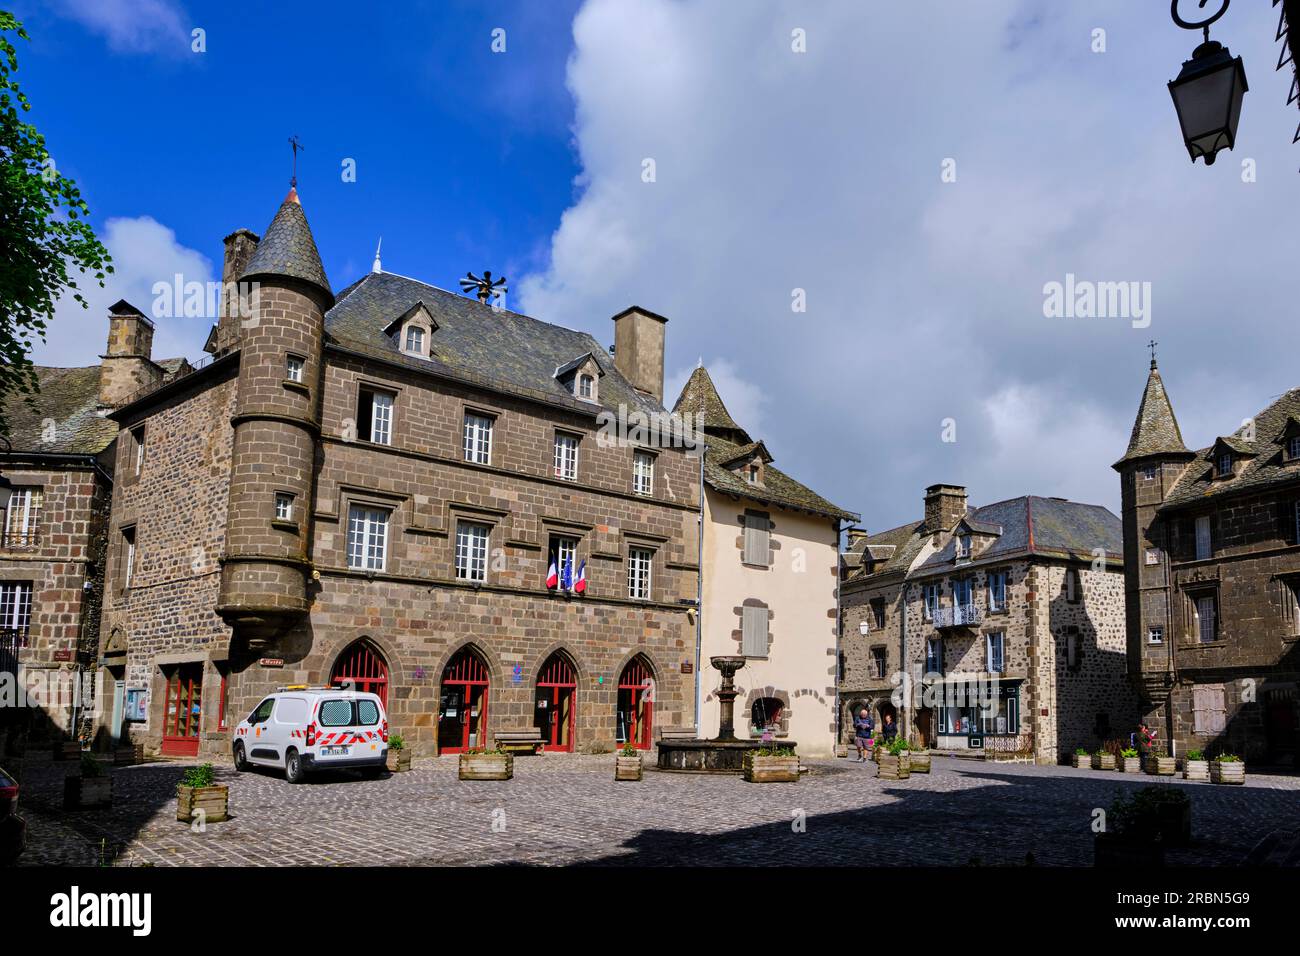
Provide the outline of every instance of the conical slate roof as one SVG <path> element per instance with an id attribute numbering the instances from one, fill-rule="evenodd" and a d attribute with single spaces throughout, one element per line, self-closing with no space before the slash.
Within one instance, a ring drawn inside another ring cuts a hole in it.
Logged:
<path id="1" fill-rule="evenodd" d="M 723 437 L 737 444 L 749 444 L 752 440 L 742 427 L 732 418 L 722 401 L 706 369 L 701 365 L 691 375 L 673 409 L 675 414 L 688 413 L 703 421 L 705 433 Z"/>
<path id="2" fill-rule="evenodd" d="M 1153 360 L 1144 392 L 1125 455 L 1116 464 L 1116 468 L 1128 461 L 1152 456 L 1167 455 L 1193 457 L 1192 453 L 1185 445 L 1170 402 L 1157 368 Z"/>
<path id="3" fill-rule="evenodd" d="M 261 240 L 240 279 L 245 280 L 260 276 L 287 276 L 310 283 L 332 294 L 316 245 L 295 188 L 291 188 Z"/>

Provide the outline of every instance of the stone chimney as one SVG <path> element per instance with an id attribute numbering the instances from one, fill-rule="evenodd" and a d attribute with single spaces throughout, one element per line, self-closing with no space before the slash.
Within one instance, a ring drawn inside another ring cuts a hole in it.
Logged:
<path id="1" fill-rule="evenodd" d="M 122 405 L 133 395 L 145 387 L 157 384 L 162 378 L 163 370 L 151 360 L 154 325 L 144 314 L 123 299 L 109 308 L 109 329 L 106 354 L 101 355 L 99 405 L 110 407 Z"/>
<path id="2" fill-rule="evenodd" d="M 967 492 L 963 486 L 944 484 L 936 484 L 926 488 L 924 500 L 924 533 L 933 534 L 950 530 L 967 511 Z"/>
<path id="3" fill-rule="evenodd" d="M 848 548 L 852 549 L 855 544 L 862 539 L 869 536 L 869 532 L 866 528 L 858 527 L 851 527 L 846 529 L 847 543 Z"/>
<path id="4" fill-rule="evenodd" d="M 632 306 L 613 317 L 615 328 L 614 361 L 616 367 L 637 391 L 652 397 L 661 404 L 663 400 L 664 374 L 664 351 L 666 318 L 636 306 Z"/>
<path id="5" fill-rule="evenodd" d="M 243 274 L 259 243 L 259 236 L 247 229 L 240 228 L 224 238 L 221 305 L 216 334 L 214 355 L 220 355 L 238 345 L 241 326 L 237 295 L 231 294 L 235 284 Z"/>

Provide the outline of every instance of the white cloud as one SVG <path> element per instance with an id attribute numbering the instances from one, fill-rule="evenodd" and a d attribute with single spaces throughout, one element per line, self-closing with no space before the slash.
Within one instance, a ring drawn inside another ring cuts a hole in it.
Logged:
<path id="1" fill-rule="evenodd" d="M 760 386 L 745 379 L 731 359 L 719 358 L 705 363 L 708 373 L 733 420 L 757 439 L 763 432 L 767 396 Z M 671 409 L 698 363 L 681 367 L 665 376 L 664 403 Z"/>
<path id="2" fill-rule="evenodd" d="M 33 353 L 33 361 L 39 365 L 72 367 L 96 364 L 107 345 L 107 309 L 122 298 L 150 316 L 155 325 L 153 355 L 155 359 L 185 356 L 195 359 L 197 348 L 205 339 L 214 317 L 175 318 L 154 314 L 154 283 L 163 282 L 171 286 L 177 273 L 187 282 L 207 283 L 215 279 L 213 263 L 199 252 L 179 244 L 173 231 L 148 216 L 133 218 L 116 218 L 107 220 L 101 238 L 113 258 L 114 272 L 101 290 L 90 277 L 73 273 L 89 306 L 84 309 L 67 294 L 59 301 L 44 344 L 38 344 Z"/>
<path id="3" fill-rule="evenodd" d="M 58 0 L 57 9 L 66 16 L 79 22 L 92 31 L 105 37 L 111 50 L 124 53 L 162 52 L 188 53 L 191 40 L 184 9 L 172 0 Z"/>
<path id="4" fill-rule="evenodd" d="M 575 19 L 568 83 L 574 96 L 581 193 L 552 237 L 549 267 L 518 284 L 525 311 L 568 324 L 590 315 L 592 326 L 634 302 L 670 317 L 667 363 L 676 381 L 700 354 L 723 357 L 744 378 L 718 389 L 739 420 L 766 440 L 779 465 L 879 529 L 918 516 L 924 486 L 940 480 L 967 484 L 976 503 L 1022 494 L 1065 495 L 1118 508 L 1118 478 L 1108 466 L 1122 455 L 1145 378 L 1149 337 L 1159 340 L 1162 369 L 1189 445 L 1202 446 L 1296 383 L 1288 351 L 1275 346 L 1294 335 L 1290 222 L 1276 210 L 1294 207 L 1297 184 L 1286 76 L 1270 72 L 1277 53 L 1269 10 L 1234 9 L 1215 34 L 1243 56 L 1254 86 L 1245 103 L 1237 149 L 1209 168 L 1188 163 L 1166 87 L 1197 38 L 1171 24 L 1166 9 L 1106 0 L 1082 6 L 1034 0 L 968 5 L 923 1 L 885 5 L 845 0 L 797 7 L 774 0 L 589 0 Z M 1042 285 L 1070 274 L 1096 281 L 1150 281 L 1154 311 L 1150 328 L 1136 329 L 1125 319 L 1044 319 Z M 1249 155 L 1259 164 L 1259 183 L 1243 184 L 1239 163 Z M 760 405 L 761 430 L 736 410 L 737 402 Z M 1108 53 L 1091 53 L 1092 29 L 1106 27 Z M 791 52 L 791 29 L 806 30 L 808 53 Z M 959 442 L 941 441 L 942 421 L 957 418 Z M 807 312 L 790 311 L 794 288 L 807 290 Z M 957 182 L 940 181 L 945 158 L 957 160 Z M 656 162 L 657 182 L 642 182 L 643 159 Z M 1226 380 L 1215 401 L 1203 390 Z"/>

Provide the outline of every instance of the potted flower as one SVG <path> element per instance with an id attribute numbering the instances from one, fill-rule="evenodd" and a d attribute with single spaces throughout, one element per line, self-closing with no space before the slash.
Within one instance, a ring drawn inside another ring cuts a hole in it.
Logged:
<path id="1" fill-rule="evenodd" d="M 643 777 L 643 766 L 641 753 L 633 743 L 628 741 L 616 757 L 615 781 L 641 781 Z"/>
<path id="2" fill-rule="evenodd" d="M 458 768 L 458 776 L 460 780 L 510 780 L 513 776 L 513 754 L 499 748 L 488 749 L 484 747 L 476 747 L 460 753 Z"/>
<path id="3" fill-rule="evenodd" d="M 744 781 L 760 783 L 785 782 L 799 782 L 799 761 L 792 747 L 782 746 L 770 746 L 744 752 L 742 764 L 742 773 Z"/>
<path id="4" fill-rule="evenodd" d="M 878 747 L 878 769 L 877 776 L 880 778 L 898 780 L 907 779 L 910 775 L 909 747 L 905 740 L 895 739 L 888 744 Z"/>
<path id="5" fill-rule="evenodd" d="M 928 748 L 913 743 L 909 744 L 908 757 L 910 773 L 931 773 L 931 754 Z"/>
<path id="6" fill-rule="evenodd" d="M 228 786 L 215 784 L 215 771 L 211 762 L 186 769 L 177 788 L 177 821 L 189 823 L 197 817 L 206 824 L 228 820 Z"/>
<path id="7" fill-rule="evenodd" d="M 1145 772 L 1151 775 L 1173 776 L 1176 772 L 1176 759 L 1161 752 L 1153 751 L 1147 754 L 1144 765 Z"/>
<path id="8" fill-rule="evenodd" d="M 64 808 L 70 810 L 112 806 L 112 776 L 92 754 L 83 751 L 80 755 L 77 771 L 64 778 Z"/>
<path id="9" fill-rule="evenodd" d="M 1187 780 L 1193 780 L 1209 782 L 1209 763 L 1201 750 L 1189 750 L 1184 761 L 1183 777 Z"/>
<path id="10" fill-rule="evenodd" d="M 1221 754 L 1209 762 L 1209 773 L 1211 782 L 1221 784 L 1229 784 L 1244 785 L 1246 766 L 1239 756 L 1231 754 Z"/>
<path id="11" fill-rule="evenodd" d="M 1141 769 L 1141 762 L 1139 753 L 1137 749 L 1130 747 L 1126 747 L 1121 750 L 1117 764 L 1120 772 L 1137 774 Z"/>
<path id="12" fill-rule="evenodd" d="M 409 771 L 411 767 L 411 752 L 405 748 L 404 738 L 401 734 L 389 734 L 389 745 L 386 758 L 386 765 L 389 772 L 395 773 Z"/>
<path id="13" fill-rule="evenodd" d="M 1086 748 L 1082 747 L 1077 747 L 1072 757 L 1072 766 L 1077 769 L 1086 769 L 1090 767 L 1092 756 Z"/>
<path id="14" fill-rule="evenodd" d="M 1092 756 L 1091 763 L 1092 768 L 1096 770 L 1111 771 L 1116 770 L 1116 757 L 1102 747 L 1098 749 Z"/>

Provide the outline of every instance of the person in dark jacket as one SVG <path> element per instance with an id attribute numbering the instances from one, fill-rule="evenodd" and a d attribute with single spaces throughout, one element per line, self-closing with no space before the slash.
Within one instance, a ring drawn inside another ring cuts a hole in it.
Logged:
<path id="1" fill-rule="evenodd" d="M 871 745 L 874 732 L 874 722 L 871 718 L 868 710 L 864 707 L 854 720 L 854 726 L 855 744 L 859 753 L 858 762 L 866 762 L 866 752 Z"/>
<path id="2" fill-rule="evenodd" d="M 887 744 L 891 743 L 897 736 L 897 725 L 893 722 L 893 715 L 887 714 L 884 717 L 884 723 L 881 731 L 884 742 Z"/>

